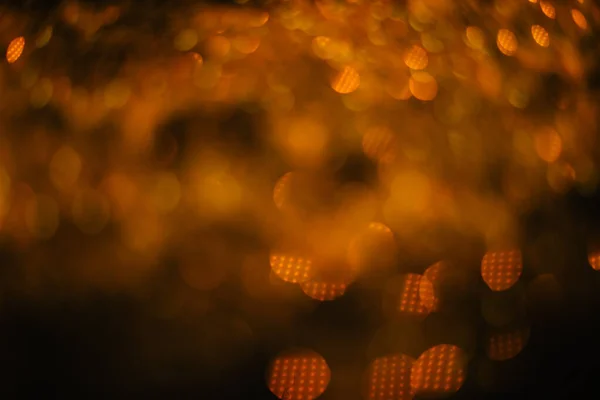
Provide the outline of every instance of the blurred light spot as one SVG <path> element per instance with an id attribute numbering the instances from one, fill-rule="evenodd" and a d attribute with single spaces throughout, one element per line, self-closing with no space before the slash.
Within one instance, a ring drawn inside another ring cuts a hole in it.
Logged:
<path id="1" fill-rule="evenodd" d="M 54 199 L 46 195 L 32 196 L 27 202 L 25 210 L 25 219 L 28 230 L 34 236 L 40 239 L 48 239 L 52 237 L 58 228 L 59 222 L 59 209 Z"/>
<path id="2" fill-rule="evenodd" d="M 33 87 L 31 92 L 30 101 L 31 105 L 35 108 L 41 108 L 47 105 L 51 99 L 53 94 L 53 84 L 49 79 L 45 78 L 38 81 Z"/>
<path id="3" fill-rule="evenodd" d="M 138 192 L 135 184 L 125 175 L 118 173 L 113 173 L 106 178 L 103 184 L 104 188 L 111 203 L 112 215 L 118 219 L 126 217 L 135 204 Z"/>
<path id="4" fill-rule="evenodd" d="M 373 270 L 378 271 L 385 270 L 393 264 L 396 251 L 396 244 L 394 235 L 388 227 L 378 222 L 375 222 L 370 224 L 366 230 L 357 234 L 351 241 L 348 247 L 348 261 L 352 268 L 358 271 L 364 271 Z"/>
<path id="5" fill-rule="evenodd" d="M 219 35 L 215 35 L 208 39 L 205 46 L 205 50 L 208 56 L 218 59 L 222 59 L 226 57 L 229 53 L 231 48 L 231 43 L 229 39 L 224 36 Z"/>
<path id="6" fill-rule="evenodd" d="M 59 190 L 64 191 L 71 189 L 76 184 L 80 174 L 82 166 L 81 158 L 77 152 L 68 146 L 64 146 L 59 148 L 52 158 L 49 167 L 50 178 L 55 187 Z"/>
<path id="7" fill-rule="evenodd" d="M 554 19 L 556 16 L 556 12 L 555 8 L 550 2 L 544 1 L 540 1 L 540 7 L 543 13 L 549 18 Z"/>
<path id="8" fill-rule="evenodd" d="M 588 260 L 591 267 L 595 270 L 600 271 L 600 252 L 593 252 L 588 255 Z"/>
<path id="9" fill-rule="evenodd" d="M 7 61 L 11 64 L 17 61 L 21 56 L 23 52 L 25 45 L 25 38 L 21 36 L 16 38 L 11 41 L 7 49 L 6 53 L 6 57 Z"/>
<path id="10" fill-rule="evenodd" d="M 131 92 L 130 86 L 126 81 L 120 80 L 115 80 L 107 85 L 104 92 L 104 102 L 107 108 L 121 108 L 128 102 Z"/>
<path id="11" fill-rule="evenodd" d="M 193 79 L 196 86 L 202 89 L 210 89 L 214 87 L 219 81 L 222 75 L 222 68 L 220 65 L 213 62 L 205 62 L 199 68 L 195 69 Z"/>
<path id="12" fill-rule="evenodd" d="M 414 70 L 421 70 L 427 67 L 428 63 L 428 56 L 426 51 L 421 47 L 417 45 L 413 45 L 405 54 L 404 59 L 406 66 Z"/>
<path id="13" fill-rule="evenodd" d="M 493 360 L 500 361 L 507 360 L 516 357 L 524 348 L 529 338 L 529 329 L 519 329 L 507 332 L 499 332 L 489 335 L 487 343 L 486 350 L 488 357 Z"/>
<path id="14" fill-rule="evenodd" d="M 438 89 L 437 82 L 433 76 L 425 72 L 418 71 L 413 73 L 409 81 L 409 87 L 411 92 L 414 97 L 420 100 L 424 101 L 428 101 L 432 100 L 436 97 Z"/>
<path id="15" fill-rule="evenodd" d="M 331 85 L 334 90 L 339 93 L 343 94 L 347 94 L 355 91 L 360 85 L 360 77 L 357 71 L 353 67 L 345 66 L 332 80 Z"/>
<path id="16" fill-rule="evenodd" d="M 522 272 L 522 263 L 521 252 L 518 250 L 513 250 L 509 251 L 487 252 L 483 258 L 481 266 L 481 272 L 484 282 L 494 291 L 503 291 L 508 289 L 516 283 L 520 277 Z"/>
<path id="17" fill-rule="evenodd" d="M 333 45 L 333 41 L 329 37 L 321 36 L 316 36 L 312 41 L 312 49 L 315 55 L 320 58 L 326 60 L 334 58 Z"/>
<path id="18" fill-rule="evenodd" d="M 440 261 L 427 268 L 423 275 L 420 282 L 419 293 L 420 301 L 430 312 L 437 311 L 439 304 L 439 288 L 442 274 L 447 267 L 443 261 Z"/>
<path id="19" fill-rule="evenodd" d="M 544 47 L 548 47 L 550 43 L 549 35 L 548 33 L 542 26 L 538 25 L 532 25 L 531 30 L 532 36 L 536 43 L 541 46 Z"/>
<path id="20" fill-rule="evenodd" d="M 270 265 L 274 273 L 283 280 L 287 282 L 296 283 L 305 282 L 311 279 L 313 274 L 313 265 L 312 260 L 302 257 L 298 257 L 287 255 L 272 253 L 270 257 Z"/>
<path id="21" fill-rule="evenodd" d="M 181 195 L 181 190 L 179 180 L 175 174 L 168 172 L 158 173 L 158 175 L 152 192 L 154 204 L 159 212 L 164 213 L 168 213 L 178 206 Z"/>
<path id="22" fill-rule="evenodd" d="M 282 209 L 288 198 L 289 194 L 289 189 L 290 181 L 293 175 L 292 172 L 288 172 L 279 179 L 275 185 L 273 193 L 273 199 L 275 204 L 278 209 Z"/>
<path id="23" fill-rule="evenodd" d="M 109 220 L 110 215 L 109 203 L 101 193 L 90 189 L 86 189 L 78 192 L 73 201 L 72 210 L 73 219 L 78 228 L 85 234 L 93 235 L 99 233 L 106 225 Z"/>
<path id="24" fill-rule="evenodd" d="M 253 53 L 257 50 L 260 45 L 260 38 L 255 36 L 245 35 L 238 35 L 232 39 L 232 47 L 240 53 L 245 54 L 249 54 Z"/>
<path id="25" fill-rule="evenodd" d="M 314 280 L 302 282 L 301 281 L 300 286 L 303 292 L 308 296 L 314 299 L 321 301 L 330 301 L 342 296 L 344 294 L 347 287 L 346 283 L 342 282 L 333 283 L 324 281 Z"/>
<path id="26" fill-rule="evenodd" d="M 421 275 L 415 274 L 407 274 L 404 279 L 403 285 L 398 302 L 398 311 L 402 313 L 418 315 L 426 315 L 429 311 L 421 303 L 419 297 L 419 292 L 421 277 Z"/>
<path id="27" fill-rule="evenodd" d="M 549 186 L 557 193 L 563 193 L 567 191 L 576 180 L 577 177 L 575 169 L 568 163 L 564 162 L 556 162 L 548 165 L 547 179 Z"/>
<path id="28" fill-rule="evenodd" d="M 433 194 L 433 189 L 429 177 L 417 171 L 403 171 L 394 178 L 391 187 L 390 199 L 394 208 L 406 213 L 422 213 L 427 211 Z"/>
<path id="29" fill-rule="evenodd" d="M 558 133 L 553 128 L 545 127 L 545 128 L 538 130 L 535 135 L 534 140 L 535 148 L 536 152 L 541 159 L 549 163 L 556 161 L 560 157 L 562 150 L 562 141 Z"/>
<path id="30" fill-rule="evenodd" d="M 329 383 L 331 376 L 331 372 L 324 358 L 312 351 L 306 350 L 299 350 L 284 353 L 276 357 L 271 363 L 268 369 L 267 376 L 267 385 L 272 393 L 280 399 L 285 400 L 289 399 L 308 400 L 312 400 L 323 394 Z"/>
<path id="31" fill-rule="evenodd" d="M 576 9 L 572 9 L 571 11 L 571 15 L 576 25 L 583 30 L 586 30 L 588 26 L 587 21 L 584 15 L 580 11 Z"/>
<path id="32" fill-rule="evenodd" d="M 411 387 L 417 395 L 440 395 L 444 394 L 448 395 L 457 392 L 461 387 L 465 379 L 466 373 L 466 356 L 462 350 L 456 346 L 446 344 L 442 344 L 431 348 L 424 352 L 413 364 L 411 374 Z"/>
<path id="33" fill-rule="evenodd" d="M 41 48 L 47 45 L 49 42 L 52 36 L 53 32 L 53 27 L 51 26 L 46 26 L 40 33 L 37 37 L 35 43 L 37 48 Z"/>
<path id="34" fill-rule="evenodd" d="M 466 28 L 466 34 L 467 44 L 472 48 L 478 50 L 483 50 L 485 46 L 485 36 L 483 32 L 480 28 L 474 26 L 470 26 Z"/>
<path id="35" fill-rule="evenodd" d="M 368 399 L 377 400 L 412 400 L 414 394 L 410 384 L 411 369 L 415 360 L 403 354 L 396 354 L 377 358 L 370 365 L 367 371 Z"/>
<path id="36" fill-rule="evenodd" d="M 409 86 L 409 76 L 402 74 L 397 74 L 389 79 L 385 86 L 387 93 L 393 98 L 397 100 L 408 100 L 412 96 L 410 87 Z"/>
<path id="37" fill-rule="evenodd" d="M 387 126 L 376 126 L 368 129 L 363 136 L 362 145 L 363 151 L 370 159 L 383 162 L 391 160 L 393 158 L 395 147 L 395 137 L 392 131 Z"/>
<path id="38" fill-rule="evenodd" d="M 197 32 L 193 29 L 185 29 L 180 32 L 174 39 L 174 45 L 176 49 L 183 52 L 191 50 L 197 44 L 198 40 L 198 36 Z"/>
<path id="39" fill-rule="evenodd" d="M 512 56 L 516 53 L 518 46 L 517 38 L 512 31 L 505 29 L 499 29 L 497 36 L 497 45 L 499 50 L 504 54 L 508 56 Z"/>
<path id="40" fill-rule="evenodd" d="M 324 160 L 326 146 L 329 139 L 329 135 L 327 129 L 318 121 L 308 118 L 302 118 L 291 121 L 284 134 L 283 147 L 288 156 L 291 163 L 300 166 L 311 166 L 318 165 Z"/>

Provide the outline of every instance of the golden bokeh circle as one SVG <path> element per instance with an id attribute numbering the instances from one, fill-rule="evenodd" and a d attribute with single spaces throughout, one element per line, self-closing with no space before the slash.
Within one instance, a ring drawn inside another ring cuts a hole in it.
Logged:
<path id="1" fill-rule="evenodd" d="M 522 273 L 522 258 L 520 250 L 509 250 L 505 251 L 491 251 L 486 253 L 482 259 L 481 270 L 481 274 L 484 281 L 493 291 L 503 291 L 512 287 L 518 280 Z"/>
<path id="2" fill-rule="evenodd" d="M 455 393 L 461 388 L 466 376 L 466 363 L 467 357 L 463 350 L 456 346 L 447 344 L 442 344 L 431 348 L 424 352 L 415 362 L 412 367 L 411 374 L 411 386 L 414 392 L 418 395 L 449 395 Z"/>
<path id="3" fill-rule="evenodd" d="M 331 372 L 326 361 L 322 356 L 315 352 L 310 350 L 292 350 L 278 355 L 270 364 L 267 371 L 267 385 L 270 391 L 280 399 L 285 400 L 290 399 L 307 400 L 311 400 L 315 399 L 324 393 L 329 383 L 331 376 Z"/>

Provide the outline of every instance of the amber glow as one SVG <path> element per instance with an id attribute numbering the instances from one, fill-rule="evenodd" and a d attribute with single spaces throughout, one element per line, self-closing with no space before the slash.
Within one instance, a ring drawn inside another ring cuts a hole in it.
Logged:
<path id="1" fill-rule="evenodd" d="M 451 394 L 457 392 L 462 385 L 465 379 L 465 356 L 462 350 L 456 346 L 446 344 L 442 344 L 431 348 L 424 352 L 415 362 L 412 367 L 411 376 L 411 386 L 417 395 L 430 395 Z"/>
<path id="2" fill-rule="evenodd" d="M 500 291 L 507 290 L 515 284 L 521 276 L 522 270 L 522 265 L 521 252 L 518 250 L 511 250 L 507 251 L 496 251 L 486 253 L 482 261 L 481 268 L 481 272 L 484 282 L 494 291 Z"/>
<path id="3" fill-rule="evenodd" d="M 309 400 L 317 399 L 326 389 L 330 380 L 331 372 L 324 358 L 312 351 L 304 350 L 299 350 L 286 353 L 279 356 L 273 360 L 267 373 L 267 378 L 268 386 L 271 392 L 280 399 L 284 400 L 288 399 Z"/>
<path id="4" fill-rule="evenodd" d="M 442 260 L 430 266 L 424 273 L 422 278 L 421 278 L 419 290 L 419 295 L 421 303 L 430 311 L 435 311 L 438 309 L 440 301 L 439 296 L 439 288 L 443 274 L 448 267 Z"/>
<path id="5" fill-rule="evenodd" d="M 587 21 L 584 15 L 580 11 L 576 9 L 572 9 L 571 11 L 571 15 L 573 20 L 578 27 L 583 30 L 586 30 L 588 26 Z"/>
<path id="6" fill-rule="evenodd" d="M 559 135 L 553 128 L 548 127 L 538 131 L 535 136 L 535 149 L 539 157 L 543 160 L 550 163 L 556 161 L 560 157 L 562 150 L 562 141 Z"/>
<path id="7" fill-rule="evenodd" d="M 600 252 L 591 252 L 588 256 L 588 261 L 591 267 L 595 270 L 600 271 Z"/>

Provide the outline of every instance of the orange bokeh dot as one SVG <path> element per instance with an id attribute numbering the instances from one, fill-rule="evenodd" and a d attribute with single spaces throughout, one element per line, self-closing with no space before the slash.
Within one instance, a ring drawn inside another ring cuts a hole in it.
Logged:
<path id="1" fill-rule="evenodd" d="M 595 270 L 600 271 L 600 252 L 590 252 L 588 256 L 588 260 L 591 267 Z"/>
<path id="2" fill-rule="evenodd" d="M 292 172 L 288 172 L 280 178 L 277 182 L 274 187 L 273 194 L 273 199 L 275 204 L 277 208 L 282 209 L 284 206 L 288 198 L 289 189 L 290 181 L 293 175 Z"/>
<path id="3" fill-rule="evenodd" d="M 6 54 L 6 58 L 9 63 L 14 63 L 19 59 L 23 52 L 25 45 L 25 38 L 21 36 L 16 38 L 11 41 L 7 49 Z"/>
<path id="4" fill-rule="evenodd" d="M 484 282 L 494 291 L 500 291 L 507 290 L 515 284 L 521 276 L 522 270 L 522 258 L 520 250 L 505 251 L 487 252 L 483 258 L 481 266 L 481 272 Z"/>
<path id="5" fill-rule="evenodd" d="M 586 19 L 584 15 L 580 11 L 576 9 L 572 9 L 571 11 L 571 15 L 573 20 L 578 27 L 584 30 L 587 29 L 588 24 Z"/>
<path id="6" fill-rule="evenodd" d="M 348 262 L 354 271 L 361 271 L 365 269 L 377 269 L 382 266 L 381 263 L 387 266 L 395 253 L 396 245 L 394 234 L 386 225 L 376 222 L 372 222 L 365 230 L 359 233 L 350 243 L 348 249 Z M 372 261 L 375 261 L 375 267 Z M 376 255 L 375 259 L 371 258 Z"/>
<path id="7" fill-rule="evenodd" d="M 465 379 L 466 356 L 460 348 L 454 345 L 442 344 L 431 348 L 424 352 L 416 361 L 413 365 L 411 372 L 411 386 L 416 395 L 434 395 L 451 394 L 457 392 L 461 387 Z"/>
<path id="8" fill-rule="evenodd" d="M 429 313 L 429 311 L 421 302 L 419 296 L 420 285 L 422 276 L 417 274 L 408 274 L 405 276 L 398 303 L 397 310 L 401 313 L 416 315 L 425 315 Z"/>
<path id="9" fill-rule="evenodd" d="M 392 131 L 388 128 L 384 126 L 377 126 L 371 128 L 366 131 L 363 137 L 362 144 L 363 151 L 370 159 L 384 161 L 392 157 L 394 151 L 395 137 Z"/>
<path id="10" fill-rule="evenodd" d="M 504 54 L 508 56 L 512 56 L 516 53 L 518 46 L 518 42 L 516 37 L 514 33 L 507 29 L 499 29 L 497 36 L 497 45 L 499 50 Z"/>
<path id="11" fill-rule="evenodd" d="M 331 83 L 332 88 L 337 92 L 343 94 L 347 94 L 353 92 L 359 88 L 360 84 L 360 76 L 356 70 L 352 67 L 346 66 L 334 77 Z"/>
<path id="12" fill-rule="evenodd" d="M 546 29 L 539 25 L 532 25 L 531 30 L 532 36 L 536 43 L 539 45 L 543 47 L 548 47 L 550 43 L 549 35 Z"/>
<path id="13" fill-rule="evenodd" d="M 556 16 L 556 11 L 554 6 L 550 3 L 546 1 L 540 1 L 540 7 L 543 13 L 549 18 L 554 19 Z"/>
<path id="14" fill-rule="evenodd" d="M 312 260 L 308 258 L 278 253 L 272 253 L 270 257 L 270 264 L 273 272 L 284 281 L 292 283 L 296 283 L 305 282 L 312 278 L 313 270 L 313 265 Z"/>
<path id="15" fill-rule="evenodd" d="M 306 350 L 300 350 L 283 353 L 277 356 L 270 364 L 267 374 L 267 384 L 271 392 L 280 399 L 313 400 L 325 392 L 330 380 L 331 372 L 324 358 L 314 351 Z"/>
<path id="16" fill-rule="evenodd" d="M 395 354 L 377 358 L 371 363 L 367 371 L 368 386 L 367 395 L 368 399 L 375 400 L 410 400 L 415 396 L 410 384 L 411 370 L 415 360 L 403 354 Z"/>
<path id="17" fill-rule="evenodd" d="M 562 150 L 562 140 L 558 133 L 553 128 L 547 127 L 540 130 L 535 134 L 534 141 L 536 152 L 541 159 L 549 163 L 556 161 L 560 157 Z"/>
<path id="18" fill-rule="evenodd" d="M 437 82 L 433 76 L 425 72 L 414 72 L 411 77 L 409 81 L 409 88 L 413 96 L 418 99 L 424 101 L 428 101 L 432 100 L 436 97 L 438 90 L 438 86 Z"/>
<path id="19" fill-rule="evenodd" d="M 529 329 L 520 329 L 507 332 L 498 332 L 490 334 L 487 341 L 486 351 L 489 358 L 493 360 L 500 361 L 507 360 L 516 357 L 524 348 L 529 338 Z"/>
<path id="20" fill-rule="evenodd" d="M 413 45 L 405 54 L 404 59 L 406 66 L 414 70 L 421 70 L 427 67 L 428 63 L 428 56 L 426 51 L 422 47 L 417 45 Z"/>
<path id="21" fill-rule="evenodd" d="M 436 311 L 439 306 L 439 295 L 437 292 L 441 278 L 441 276 L 447 265 L 441 261 L 430 266 L 424 273 L 421 279 L 419 289 L 419 295 L 421 303 L 430 311 Z"/>
<path id="22" fill-rule="evenodd" d="M 344 295 L 347 285 L 345 282 L 331 282 L 316 280 L 309 280 L 311 281 L 301 282 L 300 286 L 303 292 L 308 296 L 316 300 L 323 301 L 330 301 L 335 299 Z"/>

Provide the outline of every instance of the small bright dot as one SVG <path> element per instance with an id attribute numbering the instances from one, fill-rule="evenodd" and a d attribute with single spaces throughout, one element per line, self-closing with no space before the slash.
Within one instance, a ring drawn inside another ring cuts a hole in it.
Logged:
<path id="1" fill-rule="evenodd" d="M 587 29 L 588 24 L 586 19 L 584 15 L 580 11 L 576 9 L 572 9 L 571 11 L 571 15 L 573 20 L 577 26 L 583 30 Z"/>
<path id="2" fill-rule="evenodd" d="M 507 29 L 499 29 L 497 36 L 497 45 L 499 50 L 504 54 L 508 56 L 513 56 L 516 52 L 518 47 L 518 43 L 516 37 L 513 32 Z"/>
<path id="3" fill-rule="evenodd" d="M 347 94 L 353 92 L 359 88 L 360 84 L 360 77 L 357 71 L 353 67 L 346 66 L 334 77 L 331 83 L 332 88 L 337 92 L 343 94 Z"/>
<path id="4" fill-rule="evenodd" d="M 466 374 L 466 356 L 462 350 L 454 345 L 443 344 L 431 348 L 424 352 L 416 361 L 413 365 L 411 372 L 411 387 L 417 395 L 432 395 L 451 394 L 457 392 L 463 384 Z"/>
<path id="5" fill-rule="evenodd" d="M 285 400 L 293 399 L 304 400 L 312 400 L 322 395 L 328 386 L 331 376 L 331 372 L 324 358 L 314 351 L 306 350 L 295 350 L 280 354 L 272 361 L 268 369 L 266 380 L 270 391 L 280 399 Z"/>
<path id="6" fill-rule="evenodd" d="M 270 264 L 273 272 L 284 281 L 292 283 L 298 283 L 305 282 L 311 279 L 313 275 L 313 266 L 312 260 L 304 257 L 301 257 L 276 253 L 272 253 L 270 257 Z"/>
<path id="7" fill-rule="evenodd" d="M 494 291 L 503 291 L 508 289 L 516 283 L 520 277 L 522 272 L 522 258 L 520 250 L 510 250 L 508 251 L 503 251 L 487 252 L 483 258 L 481 266 L 481 272 L 484 282 Z"/>
<path id="8" fill-rule="evenodd" d="M 433 76 L 425 72 L 418 71 L 413 73 L 409 81 L 409 87 L 411 92 L 414 97 L 420 100 L 425 101 L 430 101 L 434 99 L 437 95 L 438 90 L 438 86 L 437 82 Z"/>
<path id="9" fill-rule="evenodd" d="M 16 38 L 11 41 L 9 45 L 6 53 L 6 57 L 7 61 L 11 64 L 17 61 L 21 56 L 23 52 L 25 45 L 25 38 L 21 36 Z"/>
<path id="10" fill-rule="evenodd" d="M 414 45 L 407 51 L 404 57 L 404 61 L 406 66 L 414 70 L 421 70 L 427 67 L 428 63 L 428 56 L 426 51 L 421 47 L 417 45 Z"/>
<path id="11" fill-rule="evenodd" d="M 542 26 L 538 25 L 532 25 L 531 30 L 532 36 L 536 43 L 541 46 L 544 47 L 548 47 L 550 43 L 549 35 L 548 33 Z"/>
<path id="12" fill-rule="evenodd" d="M 549 18 L 554 19 L 556 16 L 556 11 L 554 6 L 550 3 L 546 1 L 540 1 L 540 7 L 543 13 Z"/>

